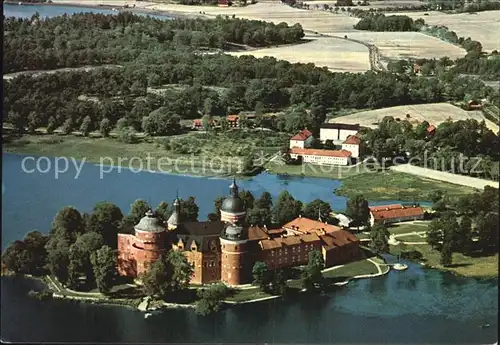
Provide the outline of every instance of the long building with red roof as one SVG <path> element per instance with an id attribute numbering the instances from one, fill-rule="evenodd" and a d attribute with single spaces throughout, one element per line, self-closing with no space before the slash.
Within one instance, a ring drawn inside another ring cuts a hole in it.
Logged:
<path id="1" fill-rule="evenodd" d="M 374 206 L 369 208 L 370 210 L 370 222 L 372 226 L 375 224 L 389 224 L 407 221 L 417 220 L 424 219 L 425 215 L 425 211 L 422 207 L 414 205 L 410 206 L 405 206 L 401 204 L 389 204 L 391 205 Z"/>

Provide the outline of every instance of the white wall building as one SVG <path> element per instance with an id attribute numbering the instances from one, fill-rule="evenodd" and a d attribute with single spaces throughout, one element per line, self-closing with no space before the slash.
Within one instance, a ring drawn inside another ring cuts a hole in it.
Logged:
<path id="1" fill-rule="evenodd" d="M 335 142 L 338 141 L 345 141 L 349 136 L 357 134 L 360 128 L 359 124 L 351 125 L 353 124 L 331 123 L 323 123 L 320 127 L 320 139 L 323 143 L 327 140 L 331 140 Z"/>
<path id="2" fill-rule="evenodd" d="M 295 147 L 290 149 L 290 154 L 291 158 L 296 159 L 299 157 L 302 157 L 302 161 L 306 163 L 310 163 L 318 165 L 349 165 L 351 160 L 351 152 L 343 150 L 333 150 L 311 149 L 304 149 Z"/>
<path id="3" fill-rule="evenodd" d="M 342 144 L 342 150 L 350 151 L 352 153 L 352 157 L 354 158 L 358 158 L 359 156 L 359 149 L 361 141 L 357 136 L 353 135 L 350 135 Z"/>
<path id="4" fill-rule="evenodd" d="M 305 129 L 290 138 L 290 148 L 294 148 L 294 147 L 303 149 L 306 148 L 310 147 L 314 138 L 309 130 Z"/>

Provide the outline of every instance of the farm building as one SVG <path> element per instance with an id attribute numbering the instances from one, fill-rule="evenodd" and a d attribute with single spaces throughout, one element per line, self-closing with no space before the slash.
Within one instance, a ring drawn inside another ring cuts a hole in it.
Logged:
<path id="1" fill-rule="evenodd" d="M 361 139 L 355 135 L 350 135 L 342 144 L 342 150 L 350 151 L 352 155 L 353 158 L 358 158 L 359 156 L 359 149 L 361 141 Z"/>
<path id="2" fill-rule="evenodd" d="M 335 143 L 339 141 L 344 142 L 350 135 L 356 135 L 360 128 L 359 124 L 354 124 L 332 123 L 323 123 L 320 127 L 320 139 L 323 143 L 327 140 L 331 140 Z"/>
<path id="3" fill-rule="evenodd" d="M 422 207 L 414 205 L 410 206 L 404 206 L 400 204 L 393 204 L 389 205 L 375 206 L 369 208 L 370 210 L 370 223 L 373 227 L 374 224 L 389 224 L 407 221 L 417 220 L 424 219 L 425 213 L 424 209 Z"/>
<path id="4" fill-rule="evenodd" d="M 305 130 L 302 130 L 298 133 L 290 138 L 290 148 L 306 148 L 310 147 L 314 138 L 312 134 L 308 129 L 303 129 Z"/>
<path id="5" fill-rule="evenodd" d="M 345 166 L 350 164 L 352 155 L 350 151 L 342 150 L 332 150 L 300 148 L 291 148 L 289 152 L 291 158 L 296 159 L 301 156 L 302 162 L 315 164 L 318 165 L 341 165 Z"/>

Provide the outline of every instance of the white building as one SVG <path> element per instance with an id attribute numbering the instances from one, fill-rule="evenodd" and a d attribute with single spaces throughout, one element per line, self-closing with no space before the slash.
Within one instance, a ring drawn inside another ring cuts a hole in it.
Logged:
<path id="1" fill-rule="evenodd" d="M 323 143 L 327 140 L 331 140 L 335 143 L 340 141 L 342 142 L 346 140 L 349 136 L 357 134 L 360 128 L 359 124 L 354 124 L 356 125 L 351 124 L 333 123 L 323 123 L 320 127 L 320 139 Z"/>
<path id="2" fill-rule="evenodd" d="M 350 151 L 352 153 L 352 157 L 354 158 L 358 158 L 359 156 L 359 149 L 361 141 L 361 139 L 354 135 L 350 135 L 342 144 L 342 150 Z"/>
<path id="3" fill-rule="evenodd" d="M 312 142 L 314 138 L 309 130 L 305 129 L 290 138 L 290 148 L 294 148 L 294 147 L 303 149 L 311 146 Z"/>
<path id="4" fill-rule="evenodd" d="M 318 165 L 349 165 L 351 158 L 351 152 L 343 150 L 333 150 L 311 149 L 299 148 L 295 147 L 290 149 L 290 154 L 291 158 L 296 159 L 299 157 L 302 157 L 302 161 L 306 163 L 310 163 Z"/>

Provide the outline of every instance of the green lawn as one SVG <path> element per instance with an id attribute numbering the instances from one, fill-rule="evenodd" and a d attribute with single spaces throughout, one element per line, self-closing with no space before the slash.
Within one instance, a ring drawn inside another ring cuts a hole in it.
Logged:
<path id="1" fill-rule="evenodd" d="M 451 196 L 458 196 L 472 193 L 474 189 L 467 187 L 452 184 L 434 180 L 421 178 L 413 175 L 390 171 L 380 172 L 367 172 L 359 174 L 354 174 L 343 179 L 343 185 L 336 190 L 336 194 L 349 197 L 352 197 L 358 194 L 363 194 L 364 197 L 370 200 L 387 200 L 418 201 L 429 200 L 429 193 L 433 191 L 440 190 L 447 193 Z"/>
<path id="2" fill-rule="evenodd" d="M 259 287 L 254 287 L 256 288 L 244 289 L 240 289 L 235 291 L 233 295 L 228 296 L 225 300 L 229 301 L 238 302 L 242 302 L 260 298 L 269 297 L 273 295 L 260 291 Z"/>
<path id="3" fill-rule="evenodd" d="M 407 251 L 411 250 L 415 250 L 422 253 L 424 259 L 422 261 L 426 264 L 434 268 L 453 272 L 460 275 L 477 278 L 496 277 L 498 276 L 498 254 L 481 257 L 471 257 L 458 253 L 453 253 L 452 265 L 444 268 L 440 263 L 440 252 L 433 250 L 428 244 L 416 245 L 404 244 L 406 245 L 392 246 L 390 250 L 392 254 L 396 255 L 403 249 Z"/>
<path id="4" fill-rule="evenodd" d="M 323 273 L 324 278 L 351 278 L 355 276 L 362 275 L 379 273 L 377 267 L 372 263 L 366 259 L 361 260 L 349 263 L 339 268 L 328 271 Z"/>
<path id="5" fill-rule="evenodd" d="M 396 234 L 411 233 L 416 232 L 427 231 L 428 225 L 430 223 L 428 220 L 427 222 L 409 223 L 405 223 L 395 224 L 387 228 L 390 233 L 392 234 Z"/>
<path id="6" fill-rule="evenodd" d="M 399 241 L 406 242 L 426 242 L 426 237 L 422 237 L 417 235 L 409 235 L 405 236 L 397 237 L 398 242 Z"/>
<path id="7" fill-rule="evenodd" d="M 286 174 L 294 176 L 302 176 L 335 179 L 342 179 L 364 172 L 363 168 L 344 166 L 321 166 L 308 163 L 304 163 L 300 165 L 291 165 L 279 164 L 274 161 L 266 164 L 265 168 L 271 172 L 277 174 Z"/>

